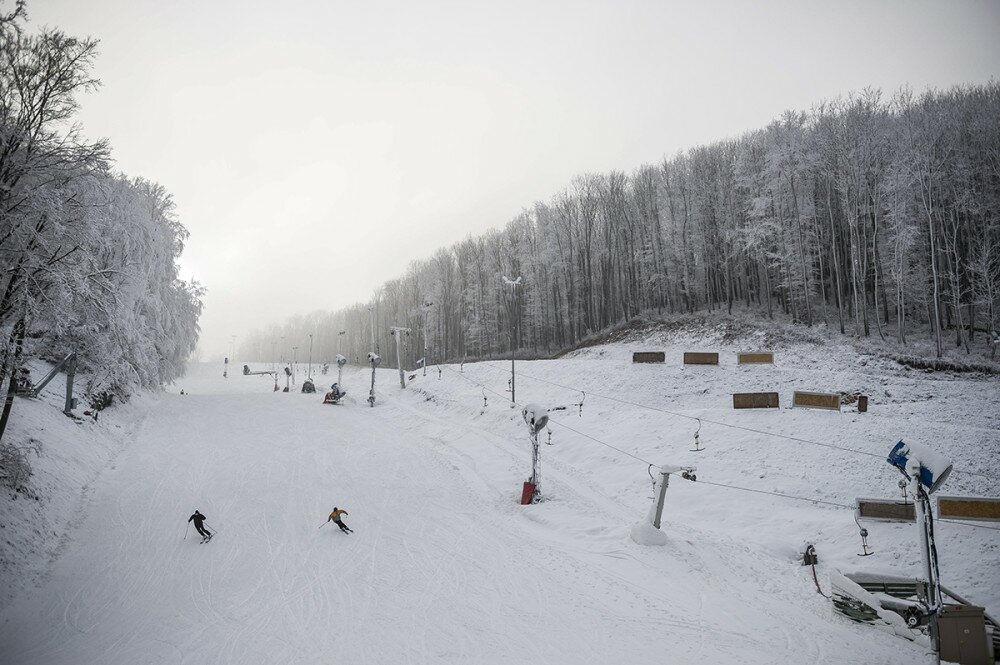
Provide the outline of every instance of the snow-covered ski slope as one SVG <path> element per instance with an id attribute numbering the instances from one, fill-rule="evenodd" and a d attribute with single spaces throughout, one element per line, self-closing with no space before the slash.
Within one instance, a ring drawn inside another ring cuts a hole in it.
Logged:
<path id="1" fill-rule="evenodd" d="M 835 614 L 798 561 L 806 541 L 816 543 L 824 592 L 829 590 L 824 568 L 919 574 L 914 526 L 867 523 L 875 556 L 859 559 L 860 539 L 850 510 L 708 485 L 706 481 L 849 504 L 858 496 L 896 497 L 898 474 L 881 459 L 898 438 L 919 440 L 954 458 L 956 468 L 997 475 L 997 381 L 911 373 L 848 349 L 799 345 L 778 353 L 776 366 L 736 367 L 732 350 L 722 347 L 722 367 L 681 367 L 680 356 L 689 343 L 652 341 L 590 348 L 559 361 L 518 362 L 517 399 L 557 406 L 579 402 L 580 393 L 545 383 L 541 379 L 588 391 L 581 417 L 574 407 L 554 414 L 552 446 L 542 446 L 543 503 L 521 507 L 517 502 L 530 462 L 526 428 L 504 397 L 509 362 L 486 362 L 428 372 L 400 391 L 395 370 L 379 370 L 376 408 L 365 403 L 369 373 L 360 369 L 344 375 L 350 395 L 339 407 L 319 404 L 331 377 L 317 377 L 318 394 L 273 393 L 267 377 L 221 376 L 221 367 L 198 365 L 170 393 L 144 403 L 150 411 L 114 464 L 93 486 L 83 516 L 44 581 L 5 609 L 0 626 L 0 663 L 138 663 L 913 663 L 925 657 L 922 647 Z M 941 523 L 938 532 L 944 584 L 1000 614 L 1000 532 Z M 629 528 L 646 514 L 652 490 L 645 464 L 582 435 L 586 434 L 656 464 L 697 464 L 699 482 L 671 481 L 664 518 L 666 547 L 640 547 L 629 539 Z M 869 413 L 787 410 L 791 389 L 860 390 L 873 397 Z M 870 456 L 705 423 L 700 431 L 705 452 L 690 453 L 697 422 L 601 398 L 598 394 L 749 428 L 870 452 Z M 731 391 L 780 390 L 782 410 L 733 412 Z M 998 495 L 990 479 L 955 473 L 943 492 Z M 218 536 L 204 546 L 184 521 L 197 507 Z M 631 350 L 665 349 L 666 365 L 632 365 Z M 335 505 L 346 509 L 353 535 L 322 524 Z"/>

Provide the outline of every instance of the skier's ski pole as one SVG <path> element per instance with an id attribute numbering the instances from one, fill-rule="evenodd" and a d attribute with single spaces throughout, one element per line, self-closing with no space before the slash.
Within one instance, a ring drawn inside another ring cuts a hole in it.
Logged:
<path id="1" fill-rule="evenodd" d="M 186 526 L 185 531 L 184 540 L 186 540 L 186 537 L 188 533 L 188 530 L 190 526 L 190 521 L 189 521 Z"/>
<path id="2" fill-rule="evenodd" d="M 326 523 L 321 524 L 319 528 L 321 529 L 324 525 L 325 527 L 328 522 L 324 522 Z"/>

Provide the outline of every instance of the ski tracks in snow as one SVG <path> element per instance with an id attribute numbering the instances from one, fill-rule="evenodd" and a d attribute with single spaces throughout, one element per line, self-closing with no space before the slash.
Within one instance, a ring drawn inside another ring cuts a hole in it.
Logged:
<path id="1" fill-rule="evenodd" d="M 246 663 L 628 662 L 633 663 L 717 661 L 764 663 L 801 657 L 836 662 L 836 643 L 764 627 L 753 618 L 761 609 L 830 634 L 827 615 L 800 616 L 783 599 L 802 593 L 792 566 L 774 575 L 774 559 L 698 529 L 668 523 L 672 536 L 667 548 L 641 548 L 628 541 L 627 528 L 646 511 L 603 492 L 599 484 L 547 446 L 543 452 L 543 480 L 549 500 L 537 506 L 517 506 L 518 490 L 529 465 L 526 437 L 479 428 L 472 419 L 439 417 L 434 409 L 412 406 L 410 393 L 390 393 L 373 409 L 322 406 L 312 395 L 270 394 L 164 396 L 112 473 L 95 486 L 81 530 L 38 593 L 5 613 L 0 628 L 0 661 L 25 664 Z M 182 538 L 184 521 L 198 507 L 219 536 L 204 546 Z M 317 529 L 335 504 L 346 509 L 353 534 L 342 534 L 333 524 Z M 872 662 L 894 662 L 884 652 L 873 653 Z"/>

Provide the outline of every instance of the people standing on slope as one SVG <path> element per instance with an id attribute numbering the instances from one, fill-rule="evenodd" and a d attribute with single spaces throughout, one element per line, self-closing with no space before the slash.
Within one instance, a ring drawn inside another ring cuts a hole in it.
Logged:
<path id="1" fill-rule="evenodd" d="M 189 523 L 193 521 L 198 532 L 202 536 L 204 540 L 209 540 L 214 535 L 203 525 L 207 518 L 196 509 L 193 514 L 189 518 Z"/>
<path id="2" fill-rule="evenodd" d="M 333 512 L 329 514 L 328 522 L 333 521 L 340 529 L 343 533 L 351 533 L 354 532 L 341 521 L 341 516 L 349 514 L 346 510 L 342 510 L 335 506 Z"/>

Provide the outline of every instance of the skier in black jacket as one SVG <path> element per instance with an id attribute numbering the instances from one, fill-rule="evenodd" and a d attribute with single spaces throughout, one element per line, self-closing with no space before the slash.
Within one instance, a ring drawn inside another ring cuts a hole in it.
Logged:
<path id="1" fill-rule="evenodd" d="M 204 527 L 204 522 L 208 519 L 197 510 L 189 517 L 188 523 L 194 522 L 196 530 L 206 539 L 211 538 L 213 534 Z"/>

